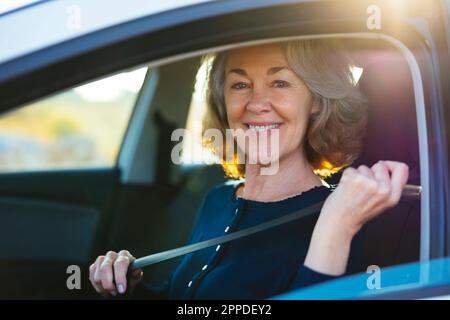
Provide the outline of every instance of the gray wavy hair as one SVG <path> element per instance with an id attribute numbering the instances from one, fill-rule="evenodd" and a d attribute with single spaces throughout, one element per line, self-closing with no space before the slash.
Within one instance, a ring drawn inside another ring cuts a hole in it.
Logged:
<path id="1" fill-rule="evenodd" d="M 290 67 L 310 90 L 312 97 L 312 102 L 319 106 L 320 111 L 311 115 L 305 139 L 304 151 L 313 169 L 320 171 L 324 169 L 341 168 L 351 164 L 358 156 L 361 149 L 367 121 L 367 101 L 354 78 L 351 69 L 353 65 L 352 59 L 340 41 L 336 39 L 314 39 L 312 40 L 299 40 L 278 43 L 282 46 L 287 61 Z M 208 64 L 207 88 L 206 93 L 207 111 L 203 121 L 203 133 L 212 127 L 221 130 L 225 137 L 225 130 L 229 128 L 227 118 L 224 94 L 225 70 L 228 52 L 224 51 L 203 57 Z M 222 159 L 224 168 L 227 175 L 232 178 L 245 178 L 245 166 L 240 164 L 231 164 Z M 203 141 L 205 147 L 210 147 L 209 141 Z M 230 146 L 223 145 L 223 152 Z"/>

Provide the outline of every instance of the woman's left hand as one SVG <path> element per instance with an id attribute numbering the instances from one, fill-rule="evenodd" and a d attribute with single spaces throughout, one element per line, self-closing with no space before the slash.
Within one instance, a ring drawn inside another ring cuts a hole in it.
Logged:
<path id="1" fill-rule="evenodd" d="M 333 275 L 338 275 L 345 272 L 350 249 L 351 240 L 366 222 L 381 214 L 385 209 L 395 206 L 399 201 L 404 187 L 408 179 L 409 169 L 405 163 L 390 161 L 380 161 L 370 168 L 366 166 L 361 166 L 356 169 L 352 168 L 345 169 L 338 186 L 327 199 L 323 206 L 318 220 L 314 229 L 305 263 L 307 267 L 320 272 Z"/>
<path id="2" fill-rule="evenodd" d="M 393 207 L 399 202 L 403 189 L 408 179 L 409 170 L 407 164 L 393 161 L 379 161 L 370 168 L 363 165 L 358 167 L 358 169 L 350 168 L 345 169 L 339 184 L 332 194 L 327 199 L 322 209 L 320 218 L 321 223 L 332 224 L 334 228 L 338 227 L 341 232 L 347 232 L 349 236 L 353 237 L 366 222 L 382 213 L 385 209 Z"/>

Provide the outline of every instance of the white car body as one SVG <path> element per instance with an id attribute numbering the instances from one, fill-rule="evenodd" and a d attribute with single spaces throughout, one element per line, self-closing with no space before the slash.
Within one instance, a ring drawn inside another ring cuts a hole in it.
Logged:
<path id="1" fill-rule="evenodd" d="M 187 6 L 210 1 L 212 0 L 178 0 L 162 1 L 134 0 L 130 1 L 118 0 L 61 0 L 59 1 L 44 1 L 9 12 L 0 15 L 0 64 L 29 53 L 96 31 L 128 21 L 155 14 Z"/>

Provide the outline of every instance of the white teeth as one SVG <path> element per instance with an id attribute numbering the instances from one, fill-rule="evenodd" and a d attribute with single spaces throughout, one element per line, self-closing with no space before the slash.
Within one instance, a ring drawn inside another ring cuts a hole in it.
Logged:
<path id="1" fill-rule="evenodd" d="M 278 128 L 281 125 L 279 124 L 275 124 L 271 125 L 263 126 L 249 125 L 249 128 L 258 131 L 256 132 L 261 132 L 266 130 Z"/>

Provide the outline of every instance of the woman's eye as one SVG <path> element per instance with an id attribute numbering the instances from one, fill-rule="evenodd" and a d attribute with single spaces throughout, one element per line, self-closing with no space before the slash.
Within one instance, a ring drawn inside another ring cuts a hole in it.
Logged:
<path id="1" fill-rule="evenodd" d="M 285 81 L 281 80 L 277 80 L 273 82 L 273 86 L 277 88 L 282 88 L 289 87 L 289 83 Z"/>
<path id="2" fill-rule="evenodd" d="M 233 89 L 238 89 L 236 90 L 243 89 L 244 89 L 248 87 L 246 83 L 241 82 L 239 83 L 234 84 L 230 87 Z"/>

